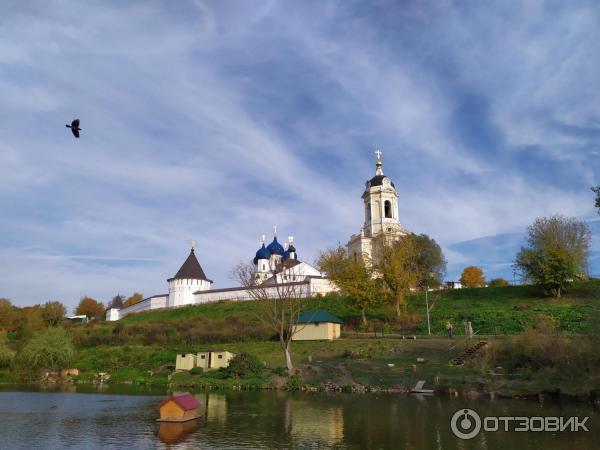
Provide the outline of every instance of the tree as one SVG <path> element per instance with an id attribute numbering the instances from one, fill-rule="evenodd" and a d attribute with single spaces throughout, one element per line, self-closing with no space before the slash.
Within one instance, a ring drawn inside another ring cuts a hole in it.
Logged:
<path id="1" fill-rule="evenodd" d="M 13 306 L 10 300 L 6 298 L 0 298 L 0 329 L 8 329 L 12 330 L 17 326 L 17 322 L 18 312 L 17 308 Z"/>
<path id="2" fill-rule="evenodd" d="M 283 265 L 271 271 L 269 280 L 262 281 L 256 277 L 254 264 L 240 262 L 232 271 L 231 275 L 241 283 L 259 306 L 258 320 L 264 323 L 278 335 L 279 341 L 285 357 L 288 373 L 292 374 L 294 370 L 291 353 L 291 344 L 293 336 L 304 327 L 296 325 L 299 316 L 311 300 L 307 295 L 305 282 L 283 282 L 283 276 L 296 280 L 299 275 L 294 267 Z"/>
<path id="3" fill-rule="evenodd" d="M 438 287 L 443 283 L 443 279 L 445 275 L 447 262 L 440 247 L 435 240 L 424 234 L 412 235 L 416 245 L 416 266 L 418 278 L 418 287 L 422 289 L 433 287 Z"/>
<path id="4" fill-rule="evenodd" d="M 56 326 L 62 323 L 63 320 L 66 313 L 66 309 L 64 305 L 57 301 L 49 301 L 42 306 L 41 314 L 45 325 L 48 326 Z"/>
<path id="5" fill-rule="evenodd" d="M 401 310 L 405 303 L 405 298 L 411 289 L 415 289 L 419 283 L 420 277 L 418 262 L 418 249 L 416 236 L 412 234 L 406 235 L 395 241 L 387 241 L 383 234 L 374 241 L 374 250 L 378 255 L 376 264 L 374 268 L 382 278 L 388 291 L 388 299 L 395 307 L 397 317 L 401 317 Z"/>
<path id="6" fill-rule="evenodd" d="M 15 351 L 11 349 L 8 345 L 8 340 L 5 332 L 0 332 L 0 368 L 4 367 L 8 367 L 12 362 L 16 353 Z"/>
<path id="7" fill-rule="evenodd" d="M 464 269 L 462 273 L 460 278 L 460 282 L 462 286 L 467 288 L 474 287 L 482 287 L 485 283 L 483 271 L 479 267 L 473 266 L 469 266 Z"/>
<path id="8" fill-rule="evenodd" d="M 98 319 L 102 318 L 104 314 L 104 307 L 101 303 L 94 299 L 86 296 L 81 299 L 78 305 L 75 310 L 75 314 L 80 315 L 84 315 L 89 318 L 93 318 Z"/>
<path id="9" fill-rule="evenodd" d="M 585 278 L 587 273 L 589 251 L 591 239 L 591 232 L 585 223 L 574 218 L 569 218 L 559 215 L 548 217 L 538 218 L 527 229 L 527 247 L 522 247 L 515 260 L 515 267 L 521 272 L 523 279 L 545 287 L 546 291 L 556 297 L 560 297 L 562 292 L 569 283 L 578 278 Z"/>
<path id="10" fill-rule="evenodd" d="M 71 338 L 63 328 L 49 328 L 38 333 L 26 344 L 22 351 L 22 358 L 30 367 L 39 369 L 46 368 L 53 370 L 67 367 L 73 359 L 75 351 Z"/>
<path id="11" fill-rule="evenodd" d="M 596 194 L 595 205 L 595 206 L 598 210 L 598 214 L 600 214 L 600 185 L 593 187 L 590 189 Z"/>
<path id="12" fill-rule="evenodd" d="M 109 303 L 108 308 L 106 309 L 114 308 L 118 309 L 122 309 L 124 307 L 124 303 L 125 299 L 123 295 L 117 294 Z"/>
<path id="13" fill-rule="evenodd" d="M 123 307 L 127 307 L 135 304 L 143 300 L 144 298 L 142 294 L 136 292 L 131 296 L 123 303 Z"/>
<path id="14" fill-rule="evenodd" d="M 350 257 L 341 245 L 336 248 L 330 249 L 323 252 L 318 257 L 317 264 L 321 271 L 325 272 L 330 280 L 340 289 L 341 293 L 348 296 L 352 305 L 361 311 L 361 322 L 365 327 L 367 324 L 366 309 L 376 304 L 383 294 L 381 279 L 376 278 L 374 271 L 360 258 Z"/>
<path id="15" fill-rule="evenodd" d="M 502 278 L 495 278 L 491 280 L 490 280 L 488 284 L 489 287 L 500 287 L 507 286 L 510 284 L 509 283 L 506 279 Z"/>

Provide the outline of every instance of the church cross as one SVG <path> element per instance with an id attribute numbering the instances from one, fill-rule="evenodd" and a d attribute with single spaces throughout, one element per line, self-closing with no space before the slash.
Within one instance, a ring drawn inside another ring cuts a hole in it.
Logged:
<path id="1" fill-rule="evenodd" d="M 374 153 L 376 154 L 377 158 L 377 159 L 381 159 L 380 158 L 383 152 L 381 150 L 377 149 Z"/>

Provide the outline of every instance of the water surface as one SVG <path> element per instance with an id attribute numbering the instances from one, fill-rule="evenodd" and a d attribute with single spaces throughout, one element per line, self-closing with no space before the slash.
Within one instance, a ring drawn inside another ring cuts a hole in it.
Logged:
<path id="1" fill-rule="evenodd" d="M 99 391 L 92 387 L 70 388 L 74 392 L 19 391 L 17 387 L 3 386 L 0 395 L 0 449 L 101 449 L 282 448 L 397 449 L 523 449 L 564 450 L 595 449 L 600 447 L 600 421 L 597 413 L 586 405 L 544 403 L 511 400 L 473 401 L 443 397 L 422 397 L 393 395 L 263 392 L 204 392 L 195 394 L 204 406 L 200 420 L 183 424 L 156 424 L 157 406 L 167 395 L 163 390 L 131 387 L 113 387 Z M 449 421 L 456 410 L 466 407 L 474 409 L 482 416 L 498 415 L 503 416 L 590 416 L 588 423 L 589 432 L 573 432 L 551 433 L 483 432 L 471 440 L 465 441 L 453 436 Z"/>

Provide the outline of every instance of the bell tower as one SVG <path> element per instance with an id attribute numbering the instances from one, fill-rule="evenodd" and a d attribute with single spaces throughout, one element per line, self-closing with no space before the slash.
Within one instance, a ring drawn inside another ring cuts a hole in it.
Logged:
<path id="1" fill-rule="evenodd" d="M 348 255 L 365 258 L 369 261 L 372 257 L 372 239 L 382 233 L 388 238 L 392 240 L 407 233 L 399 222 L 398 201 L 398 194 L 393 183 L 383 172 L 383 164 L 381 159 L 382 151 L 376 150 L 375 176 L 365 182 L 365 189 L 362 195 L 364 206 L 364 223 L 359 234 L 353 235 L 347 245 Z"/>
<path id="2" fill-rule="evenodd" d="M 389 233 L 396 233 L 402 230 L 399 222 L 398 205 L 398 195 L 393 182 L 383 174 L 383 164 L 381 158 L 382 152 L 376 149 L 376 175 L 365 183 L 365 190 L 362 196 L 364 202 L 365 212 L 365 220 L 363 228 L 367 237 L 376 237 L 380 232 Z"/>

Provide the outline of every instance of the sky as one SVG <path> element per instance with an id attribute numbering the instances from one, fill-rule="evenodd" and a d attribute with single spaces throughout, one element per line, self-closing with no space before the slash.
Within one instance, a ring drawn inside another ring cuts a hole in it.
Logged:
<path id="1" fill-rule="evenodd" d="M 600 223 L 590 186 L 600 184 L 600 25 L 600 5 L 595 1 L 265 1 L 80 1 L 5 2 L 0 21 L 0 295 L 24 306 L 59 299 L 71 310 L 86 294 L 105 302 L 118 293 L 128 296 L 136 291 L 148 296 L 167 292 L 166 279 L 174 275 L 189 253 L 189 239 L 197 240 L 196 255 L 215 288 L 232 286 L 231 268 L 254 257 L 262 233 L 271 241 L 275 224 L 281 241 L 293 234 L 300 259 L 312 263 L 320 251 L 346 241 L 362 227 L 364 182 L 374 175 L 375 149 L 381 148 L 384 173 L 393 180 L 398 191 L 401 224 L 410 231 L 427 234 L 440 243 L 448 261 L 447 280 L 457 279 L 465 265 L 479 265 L 488 277 L 513 278 L 511 263 L 524 240 L 526 228 L 536 217 L 560 214 L 586 221 L 593 232 L 590 272 L 600 277 Z M 75 118 L 81 119 L 81 139 L 74 139 L 65 125 Z"/>

